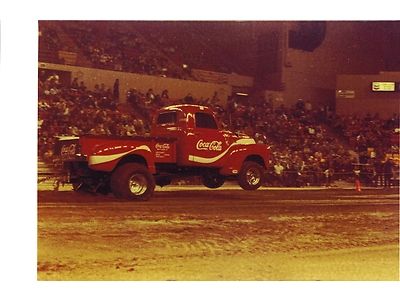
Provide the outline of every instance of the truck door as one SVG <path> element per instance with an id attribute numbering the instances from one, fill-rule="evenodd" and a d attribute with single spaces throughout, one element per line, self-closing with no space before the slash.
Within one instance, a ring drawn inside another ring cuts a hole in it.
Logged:
<path id="1" fill-rule="evenodd" d="M 198 166 L 213 167 L 221 167 L 225 158 L 225 155 L 229 146 L 228 140 L 219 129 L 214 117 L 210 113 L 202 112 L 197 112 L 194 114 L 195 122 L 193 131 L 187 131 L 188 160 Z"/>

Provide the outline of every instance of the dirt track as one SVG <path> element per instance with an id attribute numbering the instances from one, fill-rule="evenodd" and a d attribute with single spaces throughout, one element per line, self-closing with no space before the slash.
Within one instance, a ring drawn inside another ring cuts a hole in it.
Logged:
<path id="1" fill-rule="evenodd" d="M 110 196 L 81 195 L 71 192 L 38 192 L 38 280 L 399 280 L 399 204 L 397 190 L 364 190 L 361 194 L 351 190 L 317 190 L 313 191 L 263 190 L 252 192 L 237 190 L 178 190 L 159 192 L 148 202 L 120 202 Z"/>

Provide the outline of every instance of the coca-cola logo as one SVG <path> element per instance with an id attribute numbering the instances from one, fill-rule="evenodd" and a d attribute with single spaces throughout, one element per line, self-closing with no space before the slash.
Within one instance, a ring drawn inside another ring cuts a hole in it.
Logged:
<path id="1" fill-rule="evenodd" d="M 165 144 L 161 144 L 157 143 L 155 146 L 157 151 L 168 151 L 170 148 L 170 144 L 164 143 Z"/>
<path id="2" fill-rule="evenodd" d="M 76 152 L 76 144 L 71 144 L 69 145 L 63 145 L 61 149 L 61 155 L 63 156 L 67 156 L 74 155 Z"/>
<path id="3" fill-rule="evenodd" d="M 221 151 L 222 149 L 222 142 L 220 141 L 210 141 L 212 142 L 203 141 L 202 139 L 197 142 L 196 147 L 197 150 L 206 150 L 217 151 Z"/>

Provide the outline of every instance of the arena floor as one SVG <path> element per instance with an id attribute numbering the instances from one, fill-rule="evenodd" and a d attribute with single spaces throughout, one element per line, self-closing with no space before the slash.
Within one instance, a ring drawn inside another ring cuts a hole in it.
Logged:
<path id="1" fill-rule="evenodd" d="M 63 191 L 47 191 L 43 186 L 38 193 L 38 251 L 37 274 L 38 280 L 264 280 L 399 280 L 399 197 L 397 189 L 368 189 L 358 193 L 352 189 L 279 189 L 265 188 L 251 193 L 230 186 L 217 190 L 210 190 L 200 187 L 182 187 L 176 186 L 157 190 L 151 200 L 146 202 L 121 202 L 110 196 L 96 196 L 71 192 L 68 187 L 63 187 Z"/>

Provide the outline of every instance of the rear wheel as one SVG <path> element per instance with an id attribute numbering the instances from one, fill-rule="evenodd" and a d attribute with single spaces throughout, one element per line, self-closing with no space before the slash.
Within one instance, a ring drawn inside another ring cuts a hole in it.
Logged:
<path id="1" fill-rule="evenodd" d="M 214 189 L 221 187 L 224 183 L 225 181 L 225 177 L 218 174 L 206 174 L 202 176 L 202 181 L 203 185 L 209 188 Z"/>
<path id="2" fill-rule="evenodd" d="M 262 166 L 255 162 L 251 161 L 247 161 L 243 163 L 243 164 L 238 176 L 238 182 L 241 188 L 245 190 L 255 190 L 259 188 L 263 182 L 264 173 L 264 169 Z"/>
<path id="3" fill-rule="evenodd" d="M 154 191 L 155 185 L 154 177 L 150 173 L 147 168 L 143 165 L 135 163 L 126 163 L 118 168 L 114 173 L 111 179 L 111 187 L 113 192 L 116 197 L 123 198 L 129 200 L 136 200 L 141 201 L 148 200 L 152 195 Z"/>

